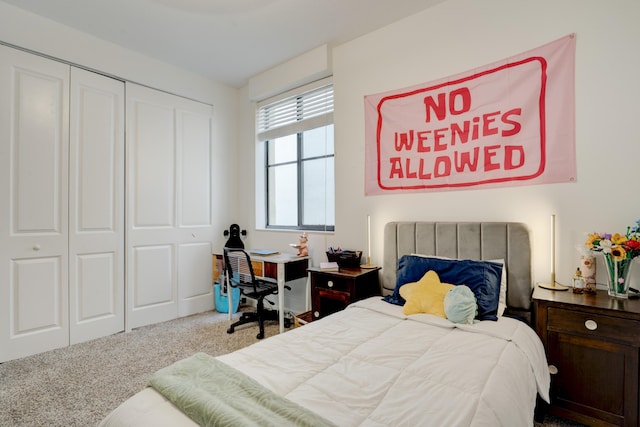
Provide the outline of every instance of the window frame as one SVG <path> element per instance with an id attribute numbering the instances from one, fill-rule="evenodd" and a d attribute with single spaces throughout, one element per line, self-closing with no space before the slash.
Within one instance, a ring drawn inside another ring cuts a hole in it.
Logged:
<path id="1" fill-rule="evenodd" d="M 296 132 L 296 159 L 278 163 L 269 164 L 269 140 L 263 141 L 265 150 L 264 157 L 265 161 L 264 168 L 265 174 L 264 178 L 265 186 L 265 228 L 270 229 L 295 230 L 316 231 L 335 231 L 335 224 L 327 225 L 316 225 L 304 224 L 304 181 L 303 166 L 305 162 L 321 159 L 334 159 L 335 166 L 335 149 L 329 154 L 321 155 L 305 158 L 303 151 L 303 136 L 304 132 Z M 291 165 L 296 164 L 297 190 L 297 225 L 293 226 L 277 225 L 270 224 L 269 205 L 269 172 L 270 168 L 281 166 Z M 335 187 L 334 189 L 334 199 L 335 197 Z"/>
<path id="2" fill-rule="evenodd" d="M 264 229 L 281 230 L 322 231 L 335 232 L 335 144 L 331 151 L 304 158 L 304 132 L 331 126 L 331 141 L 334 142 L 333 101 L 333 84 L 330 78 L 326 78 L 257 103 L 256 114 L 256 144 L 264 144 L 264 147 L 256 146 L 256 167 L 262 169 L 261 173 L 256 169 L 257 207 L 262 205 L 263 212 L 256 212 L 257 226 Z M 306 162 L 331 159 L 333 176 L 326 180 L 323 189 L 326 201 L 329 194 L 334 198 L 324 205 L 333 209 L 333 215 L 329 214 L 332 224 L 327 224 L 327 218 L 324 219 L 324 224 L 304 224 L 305 212 L 305 192 L 304 172 Z M 297 184 L 296 225 L 284 225 L 272 224 L 270 209 L 270 173 L 278 167 L 294 165 Z M 296 159 L 269 164 L 269 147 L 279 138 L 296 135 Z M 332 190 L 327 187 L 328 181 L 333 185 Z M 260 193 L 262 193 L 262 203 L 260 203 Z"/>

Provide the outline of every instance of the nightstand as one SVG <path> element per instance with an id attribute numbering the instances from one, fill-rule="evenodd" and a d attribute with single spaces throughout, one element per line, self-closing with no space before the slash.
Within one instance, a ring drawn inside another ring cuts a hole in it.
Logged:
<path id="1" fill-rule="evenodd" d="M 598 291 L 597 295 L 575 294 L 570 289 L 564 292 L 547 290 L 536 287 L 533 294 L 535 325 L 546 351 L 552 379 L 550 413 L 589 425 L 638 427 L 639 418 L 640 310 L 640 299 L 621 300 L 609 297 L 606 291 Z"/>
<path id="2" fill-rule="evenodd" d="M 379 267 L 371 269 L 351 268 L 340 268 L 339 271 L 325 271 L 319 268 L 309 268 L 308 271 L 310 276 L 311 284 L 312 314 L 314 320 L 343 309 L 351 303 L 367 297 L 381 294 L 380 286 L 378 276 Z"/>

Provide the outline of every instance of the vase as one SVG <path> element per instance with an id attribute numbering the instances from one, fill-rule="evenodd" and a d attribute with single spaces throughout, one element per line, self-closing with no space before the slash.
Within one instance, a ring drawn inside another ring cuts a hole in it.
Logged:
<path id="1" fill-rule="evenodd" d="M 619 261 L 615 261 L 610 254 L 604 254 L 605 265 L 607 270 L 608 292 L 609 295 L 617 298 L 628 298 L 629 276 L 633 259 L 626 259 Z"/>

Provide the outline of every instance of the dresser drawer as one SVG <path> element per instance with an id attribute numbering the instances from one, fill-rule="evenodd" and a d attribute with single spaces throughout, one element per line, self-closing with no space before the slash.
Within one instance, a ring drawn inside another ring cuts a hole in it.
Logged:
<path id="1" fill-rule="evenodd" d="M 640 321 L 574 310 L 570 310 L 554 307 L 548 307 L 548 314 L 547 329 L 553 331 L 570 333 L 594 337 L 609 341 L 617 341 L 636 345 L 640 345 Z"/>
<path id="2" fill-rule="evenodd" d="M 352 282 L 353 284 L 353 279 L 326 275 L 315 275 L 313 278 L 313 287 L 344 292 L 350 292 L 350 286 Z"/>

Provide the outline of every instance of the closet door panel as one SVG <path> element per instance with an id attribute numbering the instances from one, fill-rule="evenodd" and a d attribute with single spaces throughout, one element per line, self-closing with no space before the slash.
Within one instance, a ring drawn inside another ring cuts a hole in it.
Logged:
<path id="1" fill-rule="evenodd" d="M 130 302 L 131 308 L 129 321 L 135 325 L 140 325 L 156 323 L 177 317 L 177 288 L 175 275 L 173 245 L 157 245 L 155 246 L 139 246 L 133 249 L 133 255 L 128 266 L 129 276 L 138 285 L 132 288 L 133 292 Z"/>
<path id="2" fill-rule="evenodd" d="M 61 182 L 64 178 L 61 169 L 67 163 L 63 157 L 66 152 L 66 130 L 60 127 L 66 123 L 66 119 L 61 116 L 64 112 L 62 106 L 66 101 L 64 93 L 66 82 L 61 77 L 55 78 L 29 70 L 16 69 L 14 73 L 14 94 L 18 102 L 17 116 L 14 124 L 15 138 L 12 142 L 14 195 L 13 206 L 14 232 L 19 233 L 45 232 L 61 234 L 61 212 L 65 194 L 60 192 Z"/>
<path id="3" fill-rule="evenodd" d="M 213 238 L 211 215 L 211 106 L 132 84 L 127 84 L 127 216 L 128 220 L 127 233 L 128 329 L 211 309 L 213 305 L 210 259 L 211 253 L 210 243 Z"/>
<path id="4" fill-rule="evenodd" d="M 211 179 L 212 171 L 210 132 L 211 126 L 211 110 L 209 106 L 191 102 L 186 108 L 178 109 L 176 113 L 179 198 L 178 228 L 180 245 L 178 251 L 179 315 L 184 316 L 204 311 L 212 308 L 212 268 L 202 268 L 211 259 L 212 221 Z"/>
<path id="5" fill-rule="evenodd" d="M 113 317 L 120 312 L 119 320 L 122 326 L 112 334 L 124 329 L 122 311 L 123 299 L 122 290 L 116 290 L 114 284 L 123 280 L 116 280 L 117 264 L 114 252 L 106 253 L 92 253 L 76 255 L 76 269 L 70 275 L 75 275 L 78 287 L 74 289 L 75 294 L 73 299 L 75 314 L 74 318 L 77 327 L 83 324 L 107 317 Z M 110 333 L 103 333 L 96 336 L 104 336 Z M 72 335 L 72 344 L 74 340 Z"/>
<path id="6" fill-rule="evenodd" d="M 124 83 L 107 77 L 72 67 L 71 72 L 70 199 L 69 223 L 70 227 L 70 265 L 69 276 L 70 298 L 70 340 L 72 344 L 89 340 L 119 332 L 124 330 L 124 125 Z"/>
<path id="7" fill-rule="evenodd" d="M 135 204 L 130 207 L 134 210 L 133 225 L 136 229 L 146 228 L 174 227 L 175 196 L 175 127 L 174 112 L 170 105 L 155 104 L 141 100 L 136 100 L 133 104 L 134 109 L 132 113 L 135 117 L 132 132 L 133 139 L 130 145 L 130 150 L 132 166 L 132 199 Z"/>
<path id="8" fill-rule="evenodd" d="M 209 227 L 212 221 L 211 214 L 211 159 L 210 132 L 210 114 L 207 110 L 198 112 L 194 111 L 178 111 L 178 118 L 177 122 L 180 171 L 180 226 L 185 227 Z"/>
<path id="9" fill-rule="evenodd" d="M 179 316 L 184 316 L 212 309 L 211 302 L 213 298 L 211 291 L 212 273 L 211 268 L 203 269 L 202 266 L 210 263 L 211 257 L 211 245 L 207 242 L 201 242 L 202 243 L 186 244 L 180 245 L 178 254 L 179 260 L 178 272 L 179 294 Z"/>
<path id="10" fill-rule="evenodd" d="M 61 274 L 63 267 L 60 263 L 60 257 L 51 257 L 47 258 L 21 259 L 12 261 L 11 282 L 11 292 L 15 313 L 13 333 L 15 337 L 30 335 L 64 327 L 66 314 L 64 310 L 66 305 L 62 299 L 65 294 L 61 280 Z"/>
<path id="11" fill-rule="evenodd" d="M 69 66 L 0 45 L 0 169 L 0 295 L 0 362 L 68 345 L 68 277 L 67 273 L 68 253 L 68 158 Z"/>
<path id="12" fill-rule="evenodd" d="M 175 115 L 171 96 L 151 89 L 127 83 L 127 171 L 128 189 L 127 204 L 128 227 L 127 260 L 128 308 L 127 329 L 172 319 L 178 317 L 177 288 L 177 263 L 174 254 L 176 237 L 175 168 Z"/>

